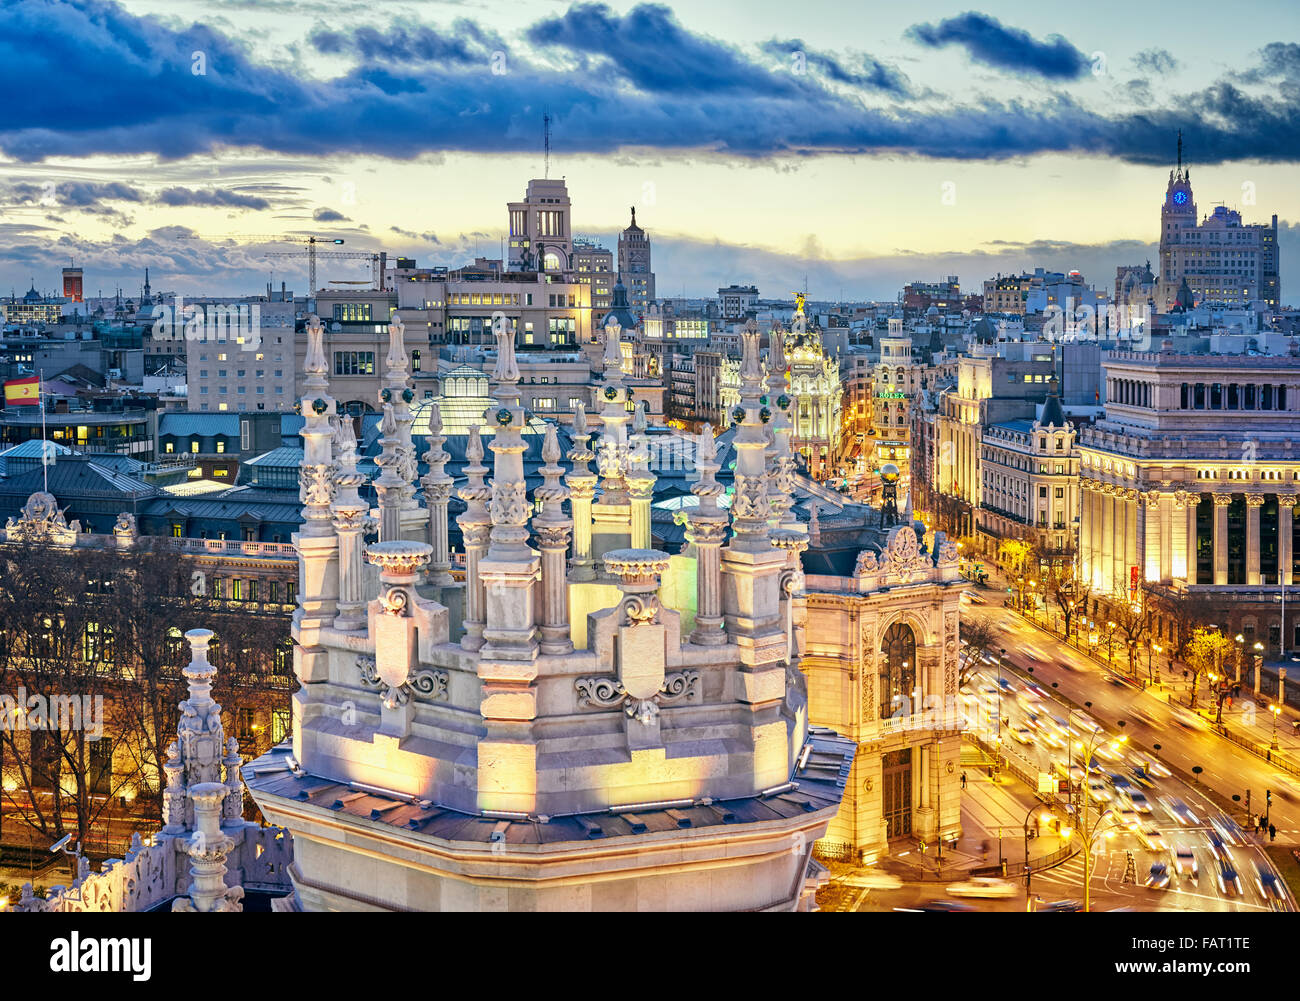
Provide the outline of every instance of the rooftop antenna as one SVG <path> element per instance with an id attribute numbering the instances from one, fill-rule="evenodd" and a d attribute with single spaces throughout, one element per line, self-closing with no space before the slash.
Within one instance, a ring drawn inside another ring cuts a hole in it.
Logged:
<path id="1" fill-rule="evenodd" d="M 549 179 L 550 134 L 550 128 L 551 118 L 549 113 L 545 113 L 543 118 L 544 124 L 544 179 Z"/>
<path id="2" fill-rule="evenodd" d="M 1183 148 L 1182 131 L 1180 128 L 1177 134 L 1177 166 L 1178 172 L 1181 176 L 1182 170 Z"/>

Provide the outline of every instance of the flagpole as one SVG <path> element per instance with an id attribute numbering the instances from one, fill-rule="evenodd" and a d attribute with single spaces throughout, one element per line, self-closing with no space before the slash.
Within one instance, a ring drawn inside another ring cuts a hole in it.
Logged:
<path id="1" fill-rule="evenodd" d="M 46 437 L 46 424 L 43 397 L 43 368 L 38 373 L 38 403 L 40 410 L 42 422 L 42 457 L 43 479 L 43 491 L 48 494 L 48 469 L 49 443 Z"/>

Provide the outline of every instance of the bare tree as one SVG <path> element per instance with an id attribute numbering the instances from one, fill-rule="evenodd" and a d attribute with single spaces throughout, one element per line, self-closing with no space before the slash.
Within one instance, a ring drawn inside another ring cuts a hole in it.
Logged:
<path id="1" fill-rule="evenodd" d="M 1116 582 L 1116 599 L 1110 607 L 1111 619 L 1125 643 L 1129 665 L 1129 673 L 1136 676 L 1136 657 L 1138 648 L 1149 635 L 1154 615 L 1152 590 L 1147 584 L 1140 585 L 1136 590 L 1130 590 L 1126 597 L 1124 589 L 1126 582 L 1121 580 Z"/>
<path id="2" fill-rule="evenodd" d="M 984 656 L 997 647 L 998 635 L 989 619 L 983 616 L 963 616 L 960 623 L 960 635 L 965 644 L 967 656 L 961 672 L 960 684 L 966 684 L 979 666 Z"/>
<path id="3" fill-rule="evenodd" d="M 1045 598 L 1056 604 L 1062 614 L 1065 636 L 1069 638 L 1076 616 L 1082 615 L 1091 596 L 1092 586 L 1082 575 L 1082 564 L 1078 557 L 1077 549 L 1072 544 L 1065 549 L 1048 551 L 1040 547 L 1035 554 Z"/>

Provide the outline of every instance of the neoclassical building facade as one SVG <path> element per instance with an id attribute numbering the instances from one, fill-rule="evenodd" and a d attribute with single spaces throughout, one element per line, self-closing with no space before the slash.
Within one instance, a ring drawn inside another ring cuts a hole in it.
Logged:
<path id="1" fill-rule="evenodd" d="M 1180 355 L 1166 352 L 1111 352 L 1103 363 L 1109 396 L 1105 419 L 1080 434 L 1080 559 L 1096 594 L 1116 596 L 1146 581 L 1167 586 L 1171 595 L 1193 590 L 1222 596 L 1232 630 L 1264 643 L 1272 656 L 1295 647 L 1299 638 L 1292 623 L 1283 642 L 1278 589 L 1300 580 L 1299 543 L 1294 507 L 1300 499 L 1300 447 L 1292 443 L 1300 431 L 1300 357 Z"/>
<path id="2" fill-rule="evenodd" d="M 937 532 L 929 552 L 917 540 L 925 526 L 907 523 L 878 531 L 878 541 L 862 550 L 849 576 L 808 574 L 806 645 L 801 667 L 808 679 L 810 719 L 858 743 L 842 806 L 819 846 L 827 855 L 871 861 L 888 853 L 893 842 L 956 837 L 960 832 L 960 774 L 961 716 L 957 709 L 961 580 L 956 546 Z"/>

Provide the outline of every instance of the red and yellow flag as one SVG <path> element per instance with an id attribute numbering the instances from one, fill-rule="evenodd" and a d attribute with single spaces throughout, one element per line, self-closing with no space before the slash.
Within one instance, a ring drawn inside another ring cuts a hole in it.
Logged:
<path id="1" fill-rule="evenodd" d="M 40 405 L 40 378 L 35 376 L 16 380 L 6 381 L 4 386 L 5 406 Z"/>

